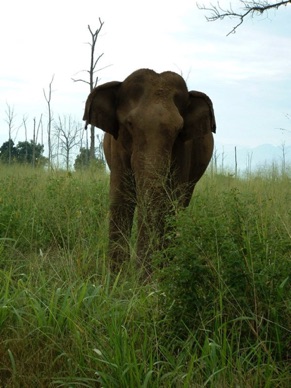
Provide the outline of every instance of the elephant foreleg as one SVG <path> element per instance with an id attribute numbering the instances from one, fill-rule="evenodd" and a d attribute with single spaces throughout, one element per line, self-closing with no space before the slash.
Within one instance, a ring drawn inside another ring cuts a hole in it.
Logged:
<path id="1" fill-rule="evenodd" d="M 136 203 L 135 198 L 135 194 L 132 182 L 126 184 L 123 180 L 122 184 L 118 185 L 111 183 L 110 198 L 109 239 L 109 256 L 111 263 L 111 267 L 114 269 L 119 269 L 122 263 L 130 257 L 129 244 L 130 236 L 132 227 L 135 208 Z"/>
<path id="2" fill-rule="evenodd" d="M 134 213 L 134 205 L 122 202 L 122 204 L 111 204 L 110 210 L 109 231 L 109 255 L 111 262 L 112 267 L 116 268 L 120 267 L 124 260 L 128 259 L 130 254 L 129 249 L 129 243 Z"/>
<path id="3" fill-rule="evenodd" d="M 143 266 L 147 273 L 151 273 L 151 256 L 154 251 L 162 249 L 164 245 L 166 217 L 169 214 L 170 208 L 166 194 L 162 188 L 158 190 L 153 190 L 150 195 L 144 195 L 143 200 L 139 200 L 138 209 L 138 227 L 137 250 L 137 257 L 140 265 Z"/>
<path id="4" fill-rule="evenodd" d="M 186 208 L 189 204 L 196 184 L 204 174 L 211 159 L 213 151 L 213 136 L 211 131 L 198 136 L 193 139 L 186 142 L 176 142 L 174 153 L 174 166 L 173 170 L 175 183 L 175 190 L 179 205 Z"/>

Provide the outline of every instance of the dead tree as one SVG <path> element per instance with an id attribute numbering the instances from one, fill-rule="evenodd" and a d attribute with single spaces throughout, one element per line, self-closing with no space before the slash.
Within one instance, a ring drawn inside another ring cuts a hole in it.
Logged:
<path id="1" fill-rule="evenodd" d="M 234 10 L 232 6 L 228 8 L 223 8 L 217 1 L 217 6 L 212 5 L 208 6 L 202 5 L 198 5 L 199 10 L 205 10 L 210 12 L 210 16 L 206 16 L 206 20 L 209 21 L 223 20 L 225 18 L 230 18 L 238 20 L 238 22 L 226 36 L 236 32 L 237 28 L 242 25 L 245 19 L 266 13 L 271 9 L 277 9 L 282 6 L 291 5 L 291 0 L 277 1 L 273 2 L 272 0 L 239 0 L 241 4 L 241 8 L 238 10 Z"/>
<path id="2" fill-rule="evenodd" d="M 59 116 L 57 121 L 54 126 L 55 132 L 55 136 L 57 140 L 60 150 L 60 155 L 64 157 L 66 169 L 68 172 L 70 168 L 70 159 L 72 150 L 76 147 L 80 145 L 82 128 L 80 124 L 73 120 L 71 116 L 65 116 L 62 118 Z"/>
<path id="3" fill-rule="evenodd" d="M 96 72 L 102 69 L 97 69 L 97 65 L 104 53 L 101 54 L 96 57 L 95 56 L 96 42 L 97 44 L 98 37 L 103 26 L 104 22 L 103 23 L 99 17 L 99 27 L 93 32 L 89 24 L 88 29 L 90 33 L 91 37 L 91 42 L 87 44 L 91 47 L 90 54 L 90 65 L 89 70 L 83 70 L 89 74 L 89 80 L 80 79 L 76 79 L 72 78 L 73 82 L 83 82 L 89 85 L 90 93 L 93 89 L 93 88 L 97 86 L 98 81 L 98 77 L 95 76 Z M 95 127 L 91 125 L 90 128 L 90 159 L 95 159 Z"/>
<path id="4" fill-rule="evenodd" d="M 49 164 L 51 167 L 52 157 L 52 150 L 51 133 L 53 117 L 51 107 L 52 86 L 52 84 L 54 79 L 54 75 L 53 74 L 50 84 L 49 82 L 49 87 L 48 96 L 46 93 L 44 88 L 43 90 L 44 96 L 48 106 L 48 123 L 47 127 L 48 141 L 48 156 Z"/>
<path id="5" fill-rule="evenodd" d="M 39 130 L 41 126 L 42 128 L 42 113 L 39 120 L 38 126 L 36 128 L 36 118 L 33 118 L 33 142 L 32 159 L 32 163 L 33 169 L 35 166 L 35 149 L 36 143 L 37 145 Z M 43 135 L 41 139 L 41 143 L 43 146 Z"/>
<path id="6" fill-rule="evenodd" d="M 8 163 L 11 164 L 12 160 L 12 151 L 11 147 L 13 143 L 12 136 L 13 131 L 14 133 L 15 127 L 15 118 L 16 116 L 14 112 L 14 107 L 11 107 L 7 102 L 6 104 L 7 108 L 5 112 L 6 116 L 6 118 L 5 120 L 8 125 L 8 134 L 9 138 L 8 145 Z"/>
<path id="7" fill-rule="evenodd" d="M 23 117 L 23 124 L 25 132 L 25 154 L 24 159 L 27 160 L 28 154 L 28 146 L 27 129 L 27 122 L 28 118 L 25 114 Z"/>
<path id="8" fill-rule="evenodd" d="M 238 177 L 238 169 L 237 154 L 237 149 L 236 145 L 234 149 L 235 157 L 235 177 Z"/>

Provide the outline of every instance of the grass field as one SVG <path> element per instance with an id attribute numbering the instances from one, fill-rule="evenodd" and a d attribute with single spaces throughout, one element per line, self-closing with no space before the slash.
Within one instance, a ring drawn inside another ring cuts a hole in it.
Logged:
<path id="1" fill-rule="evenodd" d="M 80 173 L 48 172 L 26 168 L 0 166 L 0 387 L 230 387 L 291 387 L 291 323 L 290 307 L 291 211 L 291 179 L 273 170 L 255 174 L 244 179 L 223 175 L 205 176 L 198 185 L 190 207 L 178 213 L 173 223 L 175 232 L 168 235 L 169 247 L 163 252 L 156 252 L 153 258 L 154 272 L 152 279 L 144 282 L 130 259 L 118 275 L 111 274 L 106 259 L 108 208 L 108 175 L 92 171 Z"/>

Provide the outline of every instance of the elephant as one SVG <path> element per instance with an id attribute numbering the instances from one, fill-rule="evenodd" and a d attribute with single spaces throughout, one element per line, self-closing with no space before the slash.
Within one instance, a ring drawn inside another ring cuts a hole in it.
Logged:
<path id="1" fill-rule="evenodd" d="M 136 253 L 138 261 L 148 266 L 153 249 L 164 247 L 167 217 L 173 207 L 173 201 L 180 207 L 188 206 L 195 186 L 204 173 L 211 159 L 214 145 L 213 133 L 217 130 L 212 102 L 206 94 L 196 91 L 189 91 L 183 78 L 175 72 L 167 71 L 158 73 L 150 69 L 140 69 L 135 71 L 122 82 L 114 81 L 105 83 L 93 89 L 86 101 L 84 114 L 85 128 L 90 124 L 105 131 L 103 143 L 105 156 L 110 172 L 109 246 L 108 254 L 113 266 L 120 268 L 122 264 L 129 256 L 129 244 L 135 210 L 137 206 L 137 242 Z"/>

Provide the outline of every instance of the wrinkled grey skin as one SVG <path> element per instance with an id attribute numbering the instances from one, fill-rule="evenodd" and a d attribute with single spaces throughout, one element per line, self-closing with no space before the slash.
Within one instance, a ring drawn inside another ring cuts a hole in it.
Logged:
<path id="1" fill-rule="evenodd" d="M 180 206 L 186 207 L 190 201 L 195 185 L 206 170 L 213 152 L 213 137 L 216 127 L 212 102 L 204 93 L 193 91 L 188 92 L 186 84 L 182 77 L 175 73 L 167 71 L 160 74 L 148 69 L 140 69 L 131 74 L 122 82 L 109 82 L 95 88 L 88 97 L 83 118 L 86 122 L 86 126 L 90 124 L 100 128 L 106 132 L 104 139 L 104 149 L 107 162 L 111 171 L 110 185 L 109 255 L 113 265 L 118 267 L 129 255 L 128 248 L 135 207 L 138 206 L 138 222 L 137 255 L 140 260 L 146 262 L 151 250 L 150 247 L 161 246 L 163 242 L 165 216 L 171 211 L 169 197 L 176 200 Z M 152 244 L 154 234 L 156 243 Z"/>

